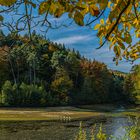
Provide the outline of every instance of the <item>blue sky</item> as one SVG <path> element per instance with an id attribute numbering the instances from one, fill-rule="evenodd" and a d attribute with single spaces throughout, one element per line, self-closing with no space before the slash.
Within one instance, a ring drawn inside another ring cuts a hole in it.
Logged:
<path id="1" fill-rule="evenodd" d="M 109 44 L 105 44 L 101 49 L 97 49 L 95 48 L 99 47 L 99 40 L 97 36 L 96 35 L 97 32 L 92 29 L 90 29 L 87 27 L 80 27 L 74 24 L 72 26 L 65 28 L 61 28 L 53 30 L 49 30 L 46 37 L 55 42 L 62 43 L 68 48 L 74 48 L 74 49 L 79 51 L 81 54 L 90 59 L 95 59 L 99 61 L 104 62 L 108 67 L 108 68 L 125 72 L 129 72 L 134 64 L 136 64 L 140 63 L 140 60 L 137 60 L 133 65 L 126 61 L 127 60 L 120 61 L 118 65 L 116 66 L 115 62 L 113 62 L 114 53 L 113 50 L 109 50 Z"/>
<path id="2" fill-rule="evenodd" d="M 116 66 L 115 62 L 113 62 L 114 53 L 113 50 L 109 50 L 109 46 L 110 45 L 106 44 L 100 49 L 96 49 L 98 46 L 99 48 L 99 40 L 97 36 L 96 37 L 97 32 L 94 30 L 88 27 L 80 27 L 77 25 L 73 23 L 72 24 L 72 25 L 67 27 L 63 27 L 56 29 L 49 29 L 47 33 L 46 32 L 46 37 L 52 41 L 65 44 L 66 47 L 71 49 L 74 48 L 74 49 L 79 51 L 81 54 L 90 59 L 95 59 L 99 61 L 104 62 L 108 67 L 108 68 L 125 72 L 129 72 L 131 70 L 132 64 L 129 63 L 131 62 L 122 61 L 121 60 L 117 66 Z M 48 19 L 52 22 L 60 22 L 65 21 L 65 23 L 69 22 L 69 20 L 66 15 L 64 16 L 61 17 L 63 18 L 57 19 L 51 17 Z M 6 14 L 5 16 L 4 14 L 5 20 L 6 21 L 10 21 L 11 17 L 16 20 L 19 17 L 14 17 L 11 15 Z M 37 31 L 37 33 L 43 34 L 40 32 L 41 27 L 33 29 Z M 140 60 L 138 60 L 132 65 L 140 63 Z M 21 12 L 24 12 L 24 10 L 25 9 L 21 8 Z M 34 14 L 37 15 L 37 11 L 35 11 Z M 7 32 L 5 28 L 5 32 Z M 106 15 L 107 17 L 107 12 Z M 43 28 L 42 30 L 44 30 Z M 135 39 L 134 40 L 135 42 Z"/>

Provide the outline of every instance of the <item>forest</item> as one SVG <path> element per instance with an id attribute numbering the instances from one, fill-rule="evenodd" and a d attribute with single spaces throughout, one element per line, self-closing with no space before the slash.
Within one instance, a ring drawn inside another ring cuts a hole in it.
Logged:
<path id="1" fill-rule="evenodd" d="M 140 47 L 140 0 L 0 0 L 0 140 L 64 140 L 140 140 Z"/>
<path id="2" fill-rule="evenodd" d="M 110 103 L 120 102 L 127 103 L 136 103 L 137 98 L 140 94 L 140 65 L 134 66 L 129 74 L 109 69 L 107 67 L 104 63 L 94 60 L 90 60 L 82 56 L 81 56 L 79 52 L 73 49 L 66 48 L 63 44 L 58 44 L 46 39 L 42 35 L 37 35 L 35 31 L 33 31 L 32 35 L 32 42 L 27 44 L 29 37 L 26 33 L 24 36 L 11 34 L 5 35 L 1 29 L 0 34 L 0 106 L 30 107 L 49 106 L 79 105 L 91 104 Z"/>

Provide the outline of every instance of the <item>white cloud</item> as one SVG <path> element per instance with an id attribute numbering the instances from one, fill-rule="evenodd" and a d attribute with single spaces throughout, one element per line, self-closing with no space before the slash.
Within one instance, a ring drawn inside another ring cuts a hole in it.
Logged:
<path id="1" fill-rule="evenodd" d="M 93 39 L 93 37 L 89 35 L 76 35 L 74 36 L 66 37 L 54 40 L 54 41 L 58 43 L 62 43 L 68 45 L 78 43 L 80 43 L 82 40 L 83 42 L 88 41 L 92 39 Z"/>

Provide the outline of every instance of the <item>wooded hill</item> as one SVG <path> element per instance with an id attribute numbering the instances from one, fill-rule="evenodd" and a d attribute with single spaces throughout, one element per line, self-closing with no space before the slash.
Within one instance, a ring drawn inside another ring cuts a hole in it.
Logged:
<path id="1" fill-rule="evenodd" d="M 84 104 L 107 103 L 113 103 L 119 101 L 132 101 L 132 97 L 128 91 L 127 95 L 124 91 L 124 84 L 125 74 L 123 73 L 118 74 L 118 72 L 109 70 L 105 64 L 95 60 L 89 60 L 83 56 L 82 57 L 78 51 L 68 49 L 63 45 L 54 43 L 46 39 L 40 35 L 37 35 L 34 31 L 32 34 L 32 41 L 29 42 L 28 35 L 21 36 L 13 34 L 9 34 L 6 36 L 1 30 L 0 35 L 0 92 L 0 105 L 3 106 L 50 106 Z"/>

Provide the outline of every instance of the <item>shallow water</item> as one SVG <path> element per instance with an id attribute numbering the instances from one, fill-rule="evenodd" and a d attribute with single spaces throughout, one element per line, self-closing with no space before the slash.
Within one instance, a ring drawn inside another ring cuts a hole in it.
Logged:
<path id="1" fill-rule="evenodd" d="M 74 140 L 75 137 L 78 132 L 79 128 L 79 125 L 80 121 L 66 122 L 53 122 L 39 121 L 37 122 L 0 122 L 0 140 Z M 103 127 L 103 130 L 109 135 L 119 136 L 123 136 L 126 132 L 125 127 L 132 125 L 132 123 L 129 118 L 122 115 L 120 116 L 115 116 L 115 115 L 112 117 L 108 116 L 103 116 L 91 118 L 89 118 L 83 121 L 83 127 L 87 132 L 87 136 L 90 132 L 93 127 L 94 124 L 96 124 L 98 128 L 101 123 L 102 123 Z M 112 114 L 114 113 L 113 111 Z"/>

